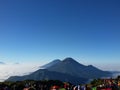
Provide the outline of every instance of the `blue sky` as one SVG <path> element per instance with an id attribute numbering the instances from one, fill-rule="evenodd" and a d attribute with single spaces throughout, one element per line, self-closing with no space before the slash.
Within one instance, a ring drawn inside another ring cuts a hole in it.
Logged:
<path id="1" fill-rule="evenodd" d="M 0 61 L 7 62 L 7 63 L 11 62 L 15 63 L 17 62 L 22 63 L 26 62 L 27 63 L 31 62 L 32 63 L 37 63 L 42 64 L 58 58 L 63 59 L 67 57 L 72 57 L 81 63 L 86 64 L 92 64 L 97 66 L 103 69 L 119 70 L 120 58 L 120 0 L 0 0 Z M 107 64 L 109 68 L 106 67 Z"/>

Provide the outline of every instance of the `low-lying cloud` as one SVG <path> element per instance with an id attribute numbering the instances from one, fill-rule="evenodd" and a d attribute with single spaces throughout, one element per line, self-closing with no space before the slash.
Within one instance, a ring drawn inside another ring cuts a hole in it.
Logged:
<path id="1" fill-rule="evenodd" d="M 7 64 L 5 65 L 0 65 L 0 81 L 4 81 L 5 80 L 11 76 L 20 76 L 31 73 L 32 72 L 38 69 L 38 66 L 33 65 L 29 64 Z"/>

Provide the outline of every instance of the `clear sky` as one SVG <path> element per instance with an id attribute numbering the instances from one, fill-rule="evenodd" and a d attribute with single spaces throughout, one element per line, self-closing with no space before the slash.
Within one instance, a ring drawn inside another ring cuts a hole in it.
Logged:
<path id="1" fill-rule="evenodd" d="M 71 57 L 75 59 L 79 62 L 86 65 L 91 64 L 96 65 L 96 66 L 105 70 L 119 70 L 120 66 L 119 67 L 120 61 L 120 0 L 0 0 L 0 61 L 7 63 L 34 63 L 41 64 L 46 63 L 55 59 L 63 59 L 67 57 Z"/>

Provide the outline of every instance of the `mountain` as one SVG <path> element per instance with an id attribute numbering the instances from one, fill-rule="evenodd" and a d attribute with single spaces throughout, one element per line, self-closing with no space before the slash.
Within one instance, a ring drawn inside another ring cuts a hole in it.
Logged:
<path id="1" fill-rule="evenodd" d="M 72 76 L 68 74 L 58 73 L 60 72 L 49 71 L 46 69 L 40 69 L 36 71 L 29 75 L 21 76 L 13 76 L 7 79 L 6 81 L 16 81 L 31 80 L 58 80 L 70 82 L 74 84 L 83 83 L 87 82 L 87 79 L 76 77 Z"/>
<path id="2" fill-rule="evenodd" d="M 79 77 L 91 79 L 92 77 L 92 79 L 95 78 L 105 77 L 110 76 L 111 73 L 109 72 L 103 71 L 91 65 L 87 66 L 81 64 L 74 60 L 75 59 L 69 58 L 67 58 L 62 61 L 48 68 L 46 68 L 50 71 L 55 71 L 56 72 L 68 74 L 77 77 L 75 76 Z"/>
<path id="3" fill-rule="evenodd" d="M 41 68 L 45 69 L 50 67 L 62 61 L 58 59 L 57 59 L 55 60 L 54 60 L 51 62 L 40 67 Z"/>
<path id="4" fill-rule="evenodd" d="M 62 60 L 64 61 L 56 60 L 47 64 L 43 66 L 46 69 L 40 69 L 28 75 L 20 76 L 14 76 L 7 79 L 7 81 L 19 81 L 28 79 L 39 80 L 57 80 L 66 81 L 76 84 L 83 83 L 90 79 L 105 77 L 111 76 L 111 73 L 109 72 L 103 71 L 91 65 L 86 66 L 79 63 L 73 59 L 71 58 L 65 58 L 67 59 Z"/>

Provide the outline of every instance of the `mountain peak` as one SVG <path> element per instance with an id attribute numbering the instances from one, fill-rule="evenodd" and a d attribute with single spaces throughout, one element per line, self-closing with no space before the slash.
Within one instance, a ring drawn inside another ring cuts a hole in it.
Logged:
<path id="1" fill-rule="evenodd" d="M 56 59 L 51 62 L 47 64 L 40 67 L 40 68 L 44 68 L 45 69 L 50 67 L 62 61 L 58 59 Z"/>
<path id="2" fill-rule="evenodd" d="M 52 62 L 57 62 L 62 61 L 60 59 L 56 59 Z"/>
<path id="3" fill-rule="evenodd" d="M 73 58 L 69 57 L 68 57 L 63 60 L 75 60 Z"/>
<path id="4" fill-rule="evenodd" d="M 68 64 L 75 65 L 81 65 L 84 66 L 78 62 L 77 61 L 70 57 L 66 58 L 61 62 Z"/>
<path id="5" fill-rule="evenodd" d="M 73 58 L 69 57 L 67 58 L 66 58 L 62 61 L 65 62 L 70 62 L 73 61 L 71 62 L 75 61 L 76 62 Z"/>

